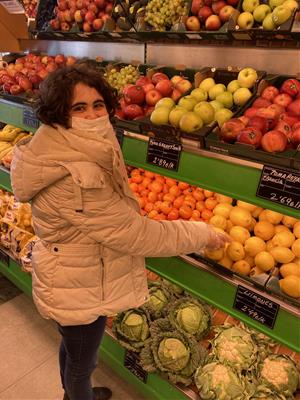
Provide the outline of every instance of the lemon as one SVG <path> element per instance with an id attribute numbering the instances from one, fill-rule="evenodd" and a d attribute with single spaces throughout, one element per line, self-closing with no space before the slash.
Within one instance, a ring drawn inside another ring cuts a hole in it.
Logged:
<path id="1" fill-rule="evenodd" d="M 281 225 L 277 225 L 273 228 L 275 228 L 275 234 L 278 233 L 285 231 L 289 231 L 288 232 L 290 231 L 289 228 L 285 227 L 287 226 Z"/>
<path id="2" fill-rule="evenodd" d="M 215 215 L 219 215 L 227 219 L 229 218 L 230 212 L 233 207 L 231 204 L 227 203 L 219 203 L 213 210 L 213 214 Z"/>
<path id="3" fill-rule="evenodd" d="M 284 225 L 289 228 L 293 228 L 293 226 L 297 223 L 298 219 L 288 216 L 284 216 L 282 221 L 283 225 Z"/>
<path id="4" fill-rule="evenodd" d="M 215 227 L 220 228 L 224 230 L 226 229 L 227 225 L 227 219 L 220 215 L 215 215 L 210 218 L 209 223 Z"/>
<path id="5" fill-rule="evenodd" d="M 295 275 L 289 275 L 283 279 L 279 280 L 279 284 L 282 291 L 288 295 L 292 297 L 296 298 L 300 297 L 300 277 Z"/>
<path id="6" fill-rule="evenodd" d="M 300 239 L 296 239 L 298 240 L 295 240 L 293 244 L 291 250 L 292 248 L 292 251 L 296 257 L 300 257 Z"/>
<path id="7" fill-rule="evenodd" d="M 221 259 L 224 255 L 224 249 L 217 249 L 219 250 L 215 250 L 209 251 L 210 250 L 205 250 L 205 256 L 209 258 L 210 259 L 217 261 Z"/>
<path id="8" fill-rule="evenodd" d="M 258 218 L 260 214 L 264 209 L 260 207 L 258 207 L 253 211 L 251 213 L 254 218 Z"/>
<path id="9" fill-rule="evenodd" d="M 293 263 L 297 263 L 295 264 L 300 265 L 300 258 L 299 257 L 295 257 L 297 258 L 294 258 Z"/>
<path id="10" fill-rule="evenodd" d="M 259 268 L 260 267 L 254 266 L 256 267 L 252 268 L 249 275 L 252 277 L 263 274 L 264 272 L 265 271 Z"/>
<path id="11" fill-rule="evenodd" d="M 300 238 L 300 221 L 296 223 L 293 228 L 293 232 L 296 238 Z"/>
<path id="12" fill-rule="evenodd" d="M 244 244 L 247 239 L 250 238 L 250 234 L 248 230 L 246 228 L 239 226 L 233 226 L 230 230 L 229 234 L 230 236 L 233 240 L 241 243 Z"/>
<path id="13" fill-rule="evenodd" d="M 273 247 L 270 251 L 271 254 L 275 260 L 276 261 L 283 264 L 292 262 L 295 257 L 294 253 L 289 249 L 285 247 Z"/>
<path id="14" fill-rule="evenodd" d="M 274 235 L 272 242 L 274 246 L 275 247 L 279 246 L 286 247 L 291 247 L 295 240 L 295 236 L 289 231 L 283 231 Z"/>
<path id="15" fill-rule="evenodd" d="M 274 247 L 275 247 L 272 241 L 273 240 L 269 240 L 266 244 L 266 251 L 270 252 L 270 250 Z"/>
<path id="16" fill-rule="evenodd" d="M 227 222 L 226 231 L 228 234 L 233 226 L 233 223 L 228 219 Z"/>
<path id="17" fill-rule="evenodd" d="M 266 216 L 266 220 L 274 225 L 278 225 L 282 220 L 283 219 L 283 215 L 277 212 L 269 210 L 264 210 L 266 211 L 265 216 Z"/>
<path id="18" fill-rule="evenodd" d="M 240 200 L 237 200 L 237 206 L 245 209 L 249 211 L 250 213 L 254 212 L 257 208 L 257 206 Z"/>
<path id="19" fill-rule="evenodd" d="M 299 265 L 294 262 L 290 263 L 284 264 L 280 267 L 280 274 L 284 277 L 291 275 L 293 275 L 300 276 L 300 265 Z"/>
<path id="20" fill-rule="evenodd" d="M 232 265 L 232 270 L 235 272 L 239 273 L 243 275 L 249 275 L 251 268 L 249 264 L 244 260 L 240 260 L 236 262 Z"/>
<path id="21" fill-rule="evenodd" d="M 218 260 L 218 264 L 219 264 L 229 269 L 231 269 L 233 262 L 227 255 L 224 255 L 224 257 L 222 259 Z"/>
<path id="22" fill-rule="evenodd" d="M 256 266 L 264 271 L 269 271 L 274 268 L 275 264 L 275 261 L 272 255 L 269 253 L 265 251 L 261 251 L 263 252 L 259 252 L 255 257 L 255 264 Z"/>
<path id="23" fill-rule="evenodd" d="M 274 225 L 267 221 L 260 221 L 259 223 L 258 221 L 254 227 L 254 235 L 266 241 L 270 240 L 274 235 L 275 234 L 275 230 Z"/>
<path id="24" fill-rule="evenodd" d="M 215 196 L 219 203 L 225 203 L 232 204 L 233 200 L 232 198 L 221 194 L 216 194 Z"/>
<path id="25" fill-rule="evenodd" d="M 226 253 L 230 259 L 234 261 L 238 261 L 243 259 L 245 255 L 245 252 L 242 244 L 236 241 L 232 241 L 228 246 L 226 250 Z"/>
<path id="26" fill-rule="evenodd" d="M 266 216 L 267 210 L 263 210 L 259 215 L 259 221 L 267 220 Z"/>
<path id="27" fill-rule="evenodd" d="M 255 265 L 254 258 L 248 255 L 246 255 L 244 259 L 246 261 L 247 261 L 251 268 L 253 268 Z"/>
<path id="28" fill-rule="evenodd" d="M 254 228 L 257 222 L 255 219 L 255 218 L 252 217 L 251 220 L 250 224 L 246 227 L 250 232 L 253 232 L 254 230 Z"/>
<path id="29" fill-rule="evenodd" d="M 261 238 L 254 236 L 252 237 L 251 237 L 245 241 L 245 250 L 247 254 L 253 257 L 255 257 L 259 252 L 267 250 L 266 249 L 266 245 L 264 241 Z"/>
<path id="30" fill-rule="evenodd" d="M 230 219 L 234 226 L 235 225 L 245 227 L 249 226 L 251 224 L 252 218 L 251 213 L 247 210 L 236 206 L 231 210 L 230 215 Z"/>

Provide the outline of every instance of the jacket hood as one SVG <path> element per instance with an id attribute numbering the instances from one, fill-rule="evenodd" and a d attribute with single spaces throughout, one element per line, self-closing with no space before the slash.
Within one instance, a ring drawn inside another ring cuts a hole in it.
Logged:
<path id="1" fill-rule="evenodd" d="M 98 132 L 80 131 L 72 129 L 66 129 L 60 126 L 53 127 L 42 125 L 38 130 L 33 137 L 20 142 L 15 148 L 11 168 L 11 179 L 13 191 L 15 196 L 18 201 L 27 202 L 31 200 L 41 191 L 70 174 L 70 164 L 77 166 L 78 169 L 84 168 L 86 163 L 94 162 L 98 164 L 103 168 L 111 171 L 113 163 L 113 147 L 117 147 L 115 136 L 111 125 L 105 131 L 105 135 Z"/>

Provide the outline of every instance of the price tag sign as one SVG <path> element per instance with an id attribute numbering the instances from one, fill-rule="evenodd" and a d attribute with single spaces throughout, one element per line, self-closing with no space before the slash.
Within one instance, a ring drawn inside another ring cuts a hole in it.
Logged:
<path id="1" fill-rule="evenodd" d="M 141 367 L 139 357 L 137 354 L 127 349 L 125 353 L 124 366 L 139 379 L 145 383 L 147 382 L 148 373 Z"/>
<path id="2" fill-rule="evenodd" d="M 296 209 L 300 210 L 300 174 L 295 172 L 288 171 L 283 169 L 275 168 L 268 166 L 264 166 L 262 172 L 258 188 L 256 194 L 257 197 L 261 197 L 276 203 L 280 204 Z"/>
<path id="3" fill-rule="evenodd" d="M 249 317 L 272 329 L 273 329 L 276 319 L 279 308 L 278 304 L 272 301 L 267 298 L 260 295 L 238 284 L 238 287 L 235 298 L 234 303 L 234 308 L 240 311 L 245 314 Z"/>
<path id="4" fill-rule="evenodd" d="M 23 111 L 23 124 L 26 125 L 31 128 L 37 129 L 39 126 L 39 121 L 37 118 L 34 110 L 30 108 L 24 108 Z"/>
<path id="5" fill-rule="evenodd" d="M 178 171 L 180 157 L 182 149 L 182 145 L 180 143 L 163 139 L 150 138 L 148 143 L 147 158 L 147 163 L 164 168 L 170 170 Z"/>
<path id="6" fill-rule="evenodd" d="M 115 129 L 116 136 L 120 146 L 122 148 L 123 141 L 124 137 L 124 129 L 117 127 Z"/>
<path id="7" fill-rule="evenodd" d="M 10 258 L 9 255 L 8 255 L 0 249 L 0 262 L 6 266 L 7 267 L 9 267 Z"/>

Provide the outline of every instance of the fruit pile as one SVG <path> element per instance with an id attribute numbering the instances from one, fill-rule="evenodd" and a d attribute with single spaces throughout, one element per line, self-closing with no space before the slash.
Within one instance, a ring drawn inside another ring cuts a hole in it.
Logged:
<path id="1" fill-rule="evenodd" d="M 162 31 L 171 30 L 172 26 L 179 22 L 182 17 L 188 14 L 187 0 L 149 0 L 146 6 L 145 21 L 152 27 L 157 31 Z"/>
<path id="2" fill-rule="evenodd" d="M 26 138 L 31 135 L 27 132 L 26 132 L 19 128 L 17 128 L 11 125 L 6 125 L 0 132 L 0 163 L 4 165 L 6 168 L 10 169 L 10 165 L 12 160 L 13 150 L 13 146 L 21 140 Z"/>
<path id="3" fill-rule="evenodd" d="M 21 4 L 22 4 L 25 10 L 25 15 L 26 13 L 27 18 L 34 18 L 36 17 L 37 5 L 38 1 L 36 0 L 21 0 Z"/>
<path id="4" fill-rule="evenodd" d="M 78 28 L 82 31 L 87 32 L 100 31 L 104 25 L 105 21 L 111 17 L 113 6 L 113 0 L 58 0 L 54 13 L 54 18 L 50 21 L 50 25 L 53 30 L 60 30 L 66 32 L 70 31 L 74 27 Z"/>
<path id="5" fill-rule="evenodd" d="M 181 97 L 176 107 L 170 100 L 164 99 L 164 102 L 159 102 L 152 113 L 150 118 L 152 123 L 158 125 L 170 123 L 174 127 L 179 128 L 184 132 L 191 133 L 200 129 L 204 126 L 216 121 L 220 127 L 232 117 L 233 113 L 231 109 L 234 106 L 242 106 L 251 98 L 252 94 L 251 89 L 255 84 L 258 77 L 256 71 L 251 68 L 245 68 L 239 72 L 237 79 L 232 81 L 226 86 L 221 83 L 216 83 L 213 78 L 206 78 L 200 83 L 199 87 L 195 89 L 187 96 Z"/>
<path id="6" fill-rule="evenodd" d="M 117 116 L 122 119 L 132 120 L 143 117 L 152 113 L 155 105 L 159 105 L 163 106 L 168 104 L 168 107 L 174 106 L 181 96 L 192 88 L 191 82 L 183 77 L 178 75 L 173 76 L 171 79 L 164 73 L 160 72 L 156 72 L 151 77 L 147 76 L 141 76 L 135 83 L 135 85 L 127 85 L 123 91 L 123 97 L 120 101 L 120 108 L 117 112 Z M 151 116 L 155 124 L 161 124 L 160 117 L 157 119 Z"/>
<path id="7" fill-rule="evenodd" d="M 66 56 L 59 54 L 55 56 L 49 56 L 45 55 L 43 56 L 30 53 L 27 55 L 16 59 L 15 63 L 11 63 L 5 68 L 0 68 L 0 90 L 13 95 L 17 95 L 24 92 L 31 97 L 38 89 L 40 84 L 49 74 L 49 73 L 54 71 L 58 68 L 64 66 L 70 66 L 76 62 L 76 58 L 72 56 Z"/>
<path id="8" fill-rule="evenodd" d="M 192 31 L 206 30 L 210 31 L 214 31 L 219 30 L 221 26 L 231 18 L 237 11 L 235 7 L 238 4 L 239 0 L 219 0 L 215 1 L 211 0 L 193 0 L 191 10 L 192 15 L 186 21 L 186 26 L 187 30 Z"/>
<path id="9" fill-rule="evenodd" d="M 251 107 L 247 109 L 242 117 L 232 119 L 226 122 L 222 127 L 220 133 L 221 140 L 231 143 L 245 143 L 268 152 L 281 152 L 289 148 L 297 148 L 300 143 L 300 82 L 295 79 L 287 79 L 282 84 L 279 89 L 271 85 L 265 88 L 261 94 L 254 102 Z"/>
<path id="10" fill-rule="evenodd" d="M 268 4 L 264 3 L 260 4 L 260 0 L 243 0 L 242 7 L 243 12 L 238 16 L 237 20 L 237 24 L 238 28 L 243 29 L 250 29 L 254 26 L 255 27 L 262 28 L 269 31 L 275 30 L 281 25 L 285 23 L 293 14 L 293 12 L 299 8 L 299 3 L 295 0 L 269 0 Z"/>
<path id="11" fill-rule="evenodd" d="M 127 85 L 134 84 L 139 77 L 140 75 L 138 68 L 137 68 L 132 65 L 128 65 L 119 69 L 116 67 L 114 67 L 108 70 L 104 75 L 109 84 L 114 88 L 117 89 L 118 93 L 121 94 L 123 90 Z"/>

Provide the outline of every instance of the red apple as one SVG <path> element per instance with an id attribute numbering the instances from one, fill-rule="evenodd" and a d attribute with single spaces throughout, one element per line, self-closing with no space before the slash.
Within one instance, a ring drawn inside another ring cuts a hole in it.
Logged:
<path id="1" fill-rule="evenodd" d="M 20 77 L 18 83 L 19 81 L 19 86 L 25 91 L 29 89 L 32 89 L 32 84 L 28 78 L 26 77 Z"/>
<path id="2" fill-rule="evenodd" d="M 80 10 L 80 14 L 82 18 L 82 21 L 84 19 L 86 14 L 88 10 L 84 8 Z"/>
<path id="3" fill-rule="evenodd" d="M 271 103 L 270 101 L 262 97 L 259 97 L 253 102 L 252 107 L 259 108 L 267 107 L 272 104 Z"/>
<path id="4" fill-rule="evenodd" d="M 212 9 L 214 13 L 218 15 L 220 12 L 222 8 L 226 6 L 226 2 L 223 0 L 219 0 L 217 1 L 213 1 L 212 4 Z"/>
<path id="5" fill-rule="evenodd" d="M 223 141 L 228 142 L 234 142 L 237 138 L 239 134 L 245 127 L 243 123 L 237 118 L 234 118 L 224 123 L 220 131 L 220 136 Z"/>
<path id="6" fill-rule="evenodd" d="M 287 110 L 288 114 L 294 117 L 300 117 L 300 99 L 296 99 L 288 106 Z"/>
<path id="7" fill-rule="evenodd" d="M 191 11 L 193 15 L 198 15 L 198 13 L 200 9 L 203 5 L 203 0 L 193 0 L 192 2 Z"/>
<path id="8" fill-rule="evenodd" d="M 111 15 L 113 7 L 113 5 L 114 4 L 110 3 L 106 5 L 105 10 L 105 11 L 108 15 L 109 16 Z"/>
<path id="9" fill-rule="evenodd" d="M 291 140 L 292 142 L 296 147 L 300 145 L 300 127 L 297 128 L 297 129 L 292 132 L 291 136 Z"/>
<path id="10" fill-rule="evenodd" d="M 220 9 L 219 16 L 220 18 L 223 23 L 229 21 L 230 18 L 235 11 L 235 10 L 231 5 L 227 5 Z"/>
<path id="11" fill-rule="evenodd" d="M 120 119 L 125 119 L 125 114 L 123 110 L 121 109 L 116 109 L 115 116 Z"/>
<path id="12" fill-rule="evenodd" d="M 2 90 L 7 93 L 11 93 L 10 92 L 11 87 L 15 84 L 13 83 L 9 83 L 7 82 L 2 85 Z"/>
<path id="13" fill-rule="evenodd" d="M 184 94 L 188 92 L 192 87 L 192 83 L 186 79 L 182 79 L 175 85 L 175 89 L 180 90 L 178 91 L 182 93 L 180 94 Z"/>
<path id="14" fill-rule="evenodd" d="M 124 96 L 125 102 L 128 104 L 135 104 L 142 105 L 145 99 L 145 94 L 141 86 L 134 85 L 130 87 L 125 91 Z"/>
<path id="15" fill-rule="evenodd" d="M 145 93 L 149 92 L 151 90 L 155 89 L 155 86 L 151 83 L 147 84 L 146 84 L 142 86 L 141 86 Z"/>
<path id="16" fill-rule="evenodd" d="M 103 25 L 103 20 L 98 18 L 94 20 L 92 24 L 94 30 L 96 31 L 100 31 L 102 29 Z"/>
<path id="17" fill-rule="evenodd" d="M 76 0 L 67 0 L 68 5 L 69 9 L 76 9 Z"/>
<path id="18" fill-rule="evenodd" d="M 145 116 L 150 116 L 155 108 L 154 106 L 145 106 L 144 108 L 144 112 Z"/>
<path id="19" fill-rule="evenodd" d="M 40 70 L 37 72 L 37 74 L 43 81 L 49 74 L 49 72 L 44 68 Z"/>
<path id="20" fill-rule="evenodd" d="M 242 117 L 238 117 L 238 118 L 244 125 L 246 127 L 249 121 L 249 118 L 245 116 L 240 116 Z"/>
<path id="21" fill-rule="evenodd" d="M 74 15 L 74 19 L 77 23 L 81 23 L 83 21 L 83 17 L 81 13 L 82 10 L 76 10 L 75 14 Z"/>
<path id="22" fill-rule="evenodd" d="M 39 88 L 39 84 L 42 82 L 42 78 L 38 75 L 36 74 L 31 76 L 30 75 L 29 79 L 32 84 L 34 88 L 38 89 Z"/>
<path id="23" fill-rule="evenodd" d="M 83 0 L 83 8 L 86 8 L 87 9 L 90 3 L 90 0 Z"/>
<path id="24" fill-rule="evenodd" d="M 165 79 L 169 80 L 168 76 L 166 74 L 159 72 L 155 73 L 154 73 L 151 78 L 153 84 L 155 85 L 160 81 Z"/>
<path id="25" fill-rule="evenodd" d="M 17 84 L 15 84 L 11 86 L 10 89 L 10 94 L 15 95 L 17 95 L 21 93 L 22 91 L 23 93 L 23 89 Z"/>
<path id="26" fill-rule="evenodd" d="M 82 10 L 80 9 L 84 8 L 84 4 L 83 0 L 76 0 L 76 6 L 77 10 Z"/>
<path id="27" fill-rule="evenodd" d="M 66 66 L 70 66 L 75 64 L 76 62 L 76 57 L 72 56 L 67 56 L 66 59 Z"/>
<path id="28" fill-rule="evenodd" d="M 287 79 L 282 85 L 280 88 L 280 92 L 283 93 L 290 95 L 292 97 L 296 97 L 300 92 L 300 83 L 298 80 L 294 79 Z"/>
<path id="29" fill-rule="evenodd" d="M 276 104 L 277 104 L 285 108 L 288 107 L 288 106 L 293 100 L 291 96 L 285 93 L 281 93 L 276 96 L 273 101 L 275 105 Z"/>
<path id="30" fill-rule="evenodd" d="M 199 19 L 195 16 L 191 16 L 189 17 L 188 17 L 185 24 L 188 31 L 199 31 L 200 29 L 200 24 Z"/>
<path id="31" fill-rule="evenodd" d="M 171 97 L 175 103 L 179 100 L 182 95 L 182 94 L 179 90 L 175 88 L 174 90 L 173 88 L 173 91 L 171 95 Z"/>
<path id="32" fill-rule="evenodd" d="M 261 143 L 262 149 L 268 152 L 281 152 L 285 150 L 287 145 L 287 139 L 286 135 L 282 132 L 277 130 L 273 130 L 268 132 L 262 137 Z"/>
<path id="33" fill-rule="evenodd" d="M 46 70 L 49 72 L 53 72 L 58 68 L 57 64 L 53 63 L 48 63 L 50 64 L 46 65 Z"/>
<path id="34" fill-rule="evenodd" d="M 61 25 L 61 31 L 65 31 L 66 32 L 70 30 L 70 25 L 66 22 L 62 22 Z"/>
<path id="35" fill-rule="evenodd" d="M 49 23 L 52 29 L 55 30 L 59 30 L 60 28 L 60 21 L 57 19 L 51 19 Z"/>
<path id="36" fill-rule="evenodd" d="M 95 13 L 94 13 L 91 11 L 89 9 L 85 15 L 85 21 L 91 24 L 96 18 Z"/>
<path id="37" fill-rule="evenodd" d="M 281 131 L 282 132 L 287 136 L 289 136 L 287 135 L 291 132 L 291 128 L 290 125 L 289 125 L 285 122 L 281 120 L 280 119 L 274 129 L 277 130 Z"/>
<path id="38" fill-rule="evenodd" d="M 239 0 L 227 0 L 227 4 L 232 6 L 236 6 L 238 4 Z"/>
<path id="39" fill-rule="evenodd" d="M 296 122 L 292 127 L 292 131 L 294 131 L 298 129 L 299 127 L 300 129 L 300 121 Z"/>
<path id="40" fill-rule="evenodd" d="M 172 79 L 170 79 L 172 84 L 175 86 L 178 82 L 184 79 L 182 76 L 178 75 L 174 75 L 174 76 L 170 78 Z"/>
<path id="41" fill-rule="evenodd" d="M 214 31 L 218 30 L 221 26 L 221 22 L 218 16 L 216 15 L 210 15 L 205 22 L 205 26 L 206 30 L 213 31 Z"/>
<path id="42" fill-rule="evenodd" d="M 141 76 L 136 82 L 135 84 L 139 86 L 143 86 L 147 84 L 151 84 L 151 79 L 147 76 Z"/>
<path id="43" fill-rule="evenodd" d="M 65 10 L 64 13 L 64 21 L 67 22 L 72 22 L 72 18 L 71 11 L 69 10 Z"/>
<path id="44" fill-rule="evenodd" d="M 173 86 L 170 80 L 162 80 L 156 84 L 155 89 L 159 91 L 162 95 L 164 97 L 169 97 L 171 94 L 173 90 Z"/>
<path id="45" fill-rule="evenodd" d="M 255 116 L 250 118 L 249 119 L 247 126 L 255 128 L 257 129 L 263 134 L 267 132 L 269 128 L 268 120 L 267 119 L 262 117 Z"/>
<path id="46" fill-rule="evenodd" d="M 155 89 L 148 91 L 145 98 L 148 105 L 153 106 L 162 98 L 162 95 Z"/>
<path id="47" fill-rule="evenodd" d="M 279 90 L 274 86 L 269 86 L 262 92 L 261 97 L 262 97 L 270 101 L 270 102 L 274 102 L 273 101 L 278 94 L 279 94 Z"/>
<path id="48" fill-rule="evenodd" d="M 68 4 L 67 4 L 66 0 L 58 0 L 57 3 L 58 9 L 62 11 L 64 11 L 68 8 Z"/>
<path id="49" fill-rule="evenodd" d="M 94 0 L 95 5 L 100 9 L 103 9 L 105 7 L 106 3 L 106 1 L 104 0 Z"/>
<path id="50" fill-rule="evenodd" d="M 56 58 L 54 59 L 56 64 L 64 64 L 65 60 L 65 59 L 64 55 L 60 54 L 58 54 L 54 57 Z"/>
<path id="51" fill-rule="evenodd" d="M 298 118 L 296 117 L 289 116 L 288 113 L 285 112 L 283 113 L 279 116 L 279 120 L 281 120 L 285 122 L 289 125 L 292 126 L 296 123 L 298 122 Z"/>
<path id="52" fill-rule="evenodd" d="M 94 14 L 96 15 L 99 11 L 98 8 L 95 3 L 90 3 L 88 7 L 88 11 L 90 11 Z"/>
<path id="53" fill-rule="evenodd" d="M 282 106 L 278 104 L 276 104 L 274 103 L 267 107 L 267 109 L 271 110 L 275 112 L 275 115 L 278 119 L 280 115 L 284 112 L 285 112 L 285 108 Z"/>
<path id="54" fill-rule="evenodd" d="M 126 118 L 130 120 L 132 120 L 137 117 L 145 115 L 143 114 L 143 110 L 142 109 L 139 105 L 135 104 L 129 104 L 131 105 L 127 105 L 124 109 L 124 113 Z"/>
<path id="55" fill-rule="evenodd" d="M 205 23 L 206 19 L 213 14 L 212 8 L 208 6 L 204 6 L 202 7 L 201 7 L 198 13 L 198 17 L 201 22 L 204 23 Z"/>
<path id="56" fill-rule="evenodd" d="M 261 131 L 258 129 L 254 127 L 249 126 L 241 130 L 237 138 L 237 143 L 242 143 L 251 145 L 255 147 L 255 148 L 259 147 L 263 136 Z"/>
<path id="57" fill-rule="evenodd" d="M 256 116 L 258 109 L 253 107 L 248 108 L 244 113 L 244 116 L 250 118 L 254 117 L 255 116 Z"/>

